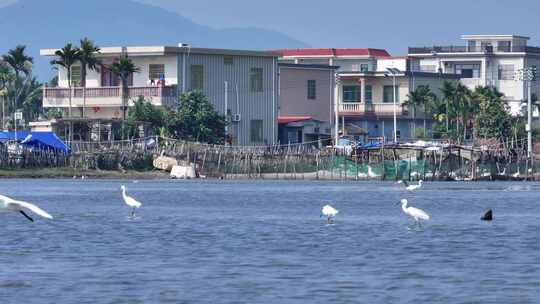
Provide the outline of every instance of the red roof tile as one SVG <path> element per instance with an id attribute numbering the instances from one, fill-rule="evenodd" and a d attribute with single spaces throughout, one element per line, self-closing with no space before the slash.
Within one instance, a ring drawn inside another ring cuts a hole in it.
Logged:
<path id="1" fill-rule="evenodd" d="M 387 51 L 382 49 L 362 48 L 315 48 L 311 49 L 286 49 L 273 51 L 281 56 L 286 57 L 318 56 L 360 56 L 383 57 L 390 57 L 390 55 Z"/>

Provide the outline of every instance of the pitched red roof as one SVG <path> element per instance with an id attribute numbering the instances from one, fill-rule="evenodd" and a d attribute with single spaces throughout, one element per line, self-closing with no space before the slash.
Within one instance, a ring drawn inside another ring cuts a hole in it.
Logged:
<path id="1" fill-rule="evenodd" d="M 294 122 L 298 122 L 303 121 L 312 120 L 312 117 L 310 116 L 279 116 L 278 119 L 278 124 L 286 124 Z"/>
<path id="2" fill-rule="evenodd" d="M 388 57 L 392 56 L 384 49 L 361 48 L 314 48 L 310 49 L 289 49 L 277 50 L 273 52 L 283 57 L 291 57 L 314 56 L 360 56 L 383 57 Z"/>

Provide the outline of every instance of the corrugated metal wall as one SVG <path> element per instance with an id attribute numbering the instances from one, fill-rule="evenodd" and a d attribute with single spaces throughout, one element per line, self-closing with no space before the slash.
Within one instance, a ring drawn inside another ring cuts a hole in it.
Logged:
<path id="1" fill-rule="evenodd" d="M 277 59 L 270 57 L 242 56 L 233 56 L 234 60 L 232 65 L 224 65 L 224 55 L 215 55 L 191 53 L 187 55 L 179 54 L 179 78 L 182 79 L 182 59 L 186 58 L 185 76 L 186 90 L 191 89 L 190 65 L 203 65 L 204 79 L 203 92 L 220 113 L 225 114 L 225 82 L 228 81 L 228 107 L 232 115 L 241 114 L 241 122 L 231 122 L 228 132 L 234 136 L 234 144 L 241 145 L 255 145 L 274 144 L 277 140 L 277 115 L 278 103 L 277 84 L 278 78 Z M 252 68 L 263 68 L 263 92 L 250 92 L 250 73 Z M 250 142 L 250 120 L 263 120 L 263 142 Z"/>

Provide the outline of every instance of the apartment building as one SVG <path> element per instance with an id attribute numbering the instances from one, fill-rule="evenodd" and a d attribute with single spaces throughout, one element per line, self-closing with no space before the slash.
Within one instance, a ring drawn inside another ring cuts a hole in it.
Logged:
<path id="1" fill-rule="evenodd" d="M 517 81 L 516 74 L 521 69 L 533 67 L 540 67 L 540 47 L 533 47 L 528 45 L 529 37 L 514 35 L 463 35 L 464 45 L 459 45 L 420 47 L 409 47 L 408 54 L 411 59 L 411 71 L 452 73 L 459 75 L 463 84 L 472 89 L 478 86 L 494 86 L 503 93 L 510 106 L 511 114 L 519 114 L 522 108 L 522 101 L 526 99 L 527 89 L 525 84 L 521 81 Z M 540 94 L 540 89 L 535 80 L 531 87 L 533 93 Z"/>
<path id="2" fill-rule="evenodd" d="M 411 61 L 409 57 L 392 57 L 386 50 L 369 48 L 363 49 L 356 49 L 303 49 L 278 51 L 281 62 L 292 64 L 313 64 L 338 66 L 336 73 L 336 81 L 334 87 L 335 111 L 338 128 L 334 130 L 339 134 L 360 137 L 384 137 L 392 141 L 396 132 L 399 140 L 406 140 L 414 137 L 413 130 L 419 123 L 423 125 L 424 115 L 417 108 L 415 112 L 403 105 L 407 99 L 407 95 L 421 85 L 428 85 L 435 94 L 440 94 L 439 89 L 446 80 L 458 80 L 458 75 L 426 71 L 411 71 Z M 426 116 L 428 133 L 431 128 L 432 122 L 431 117 Z M 396 127 L 394 133 L 394 112 L 396 117 Z"/>
<path id="3" fill-rule="evenodd" d="M 334 109 L 334 96 L 335 74 L 338 67 L 334 66 L 311 64 L 301 64 L 279 63 L 279 101 L 280 99 L 278 120 L 279 126 L 279 142 L 283 144 L 306 143 L 323 143 L 332 137 L 335 118 Z"/>
<path id="4" fill-rule="evenodd" d="M 130 76 L 128 94 L 130 107 L 136 98 L 142 96 L 157 106 L 177 106 L 180 93 L 191 90 L 203 91 L 217 111 L 227 116 L 229 123 L 228 132 L 231 136 L 235 145 L 262 145 L 277 143 L 278 79 L 278 57 L 270 52 L 193 48 L 188 45 L 181 44 L 177 47 L 161 46 L 114 47 L 103 47 L 97 56 L 103 62 L 98 71 L 89 71 L 86 78 L 87 88 L 80 88 L 80 66 L 72 66 L 72 103 L 72 118 L 119 120 L 122 116 L 122 105 L 120 81 L 107 67 L 125 53 L 141 71 Z M 48 108 L 57 108 L 63 111 L 65 118 L 68 114 L 70 93 L 68 87 L 67 71 L 60 67 L 58 71 L 58 87 L 43 87 L 43 107 Z M 56 49 L 42 49 L 41 55 L 54 58 Z"/>

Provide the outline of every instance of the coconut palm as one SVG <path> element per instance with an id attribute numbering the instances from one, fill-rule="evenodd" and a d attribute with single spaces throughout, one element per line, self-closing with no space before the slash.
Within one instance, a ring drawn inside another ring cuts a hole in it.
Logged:
<path id="1" fill-rule="evenodd" d="M 431 91 L 428 85 L 419 85 L 416 89 L 408 94 L 408 100 L 404 104 L 413 107 L 413 113 L 414 127 L 416 130 L 416 121 L 417 107 L 421 107 L 423 110 L 423 122 L 424 134 L 426 134 L 426 126 L 427 116 L 430 115 L 431 111 L 433 107 L 433 104 L 436 98 L 435 94 Z"/>
<path id="2" fill-rule="evenodd" d="M 2 56 L 2 60 L 8 64 L 13 70 L 15 75 L 17 79 L 22 71 L 27 76 L 31 73 L 33 61 L 33 58 L 25 53 L 26 46 L 22 45 L 18 45 L 13 49 L 9 50 L 7 54 Z"/>
<path id="3" fill-rule="evenodd" d="M 50 63 L 55 66 L 59 66 L 64 68 L 67 73 L 68 84 L 69 94 L 69 102 L 68 117 L 72 119 L 72 84 L 71 73 L 72 68 L 80 59 L 80 48 L 74 47 L 71 43 L 67 43 L 63 48 L 55 52 L 57 59 L 51 61 Z M 70 122 L 69 127 L 69 138 L 71 143 L 73 137 L 73 124 L 74 123 Z"/>
<path id="4" fill-rule="evenodd" d="M 126 54 L 123 54 L 118 60 L 108 67 L 110 71 L 121 79 L 121 83 L 122 107 L 122 118 L 124 122 L 126 118 L 126 113 L 128 100 L 129 96 L 128 86 L 129 80 L 132 74 L 140 72 L 140 70 Z"/>
<path id="5" fill-rule="evenodd" d="M 79 60 L 81 64 L 81 85 L 83 88 L 83 105 L 82 116 L 85 117 L 86 97 L 86 80 L 87 70 L 98 71 L 101 61 L 95 56 L 100 52 L 100 48 L 91 40 L 86 38 L 80 40 L 80 49 Z"/>
<path id="6" fill-rule="evenodd" d="M 450 105 L 454 104 L 455 103 L 455 99 L 456 85 L 454 82 L 446 81 L 443 84 L 442 88 L 440 90 L 442 94 L 443 101 L 445 105 L 445 109 L 446 129 L 447 133 L 449 130 L 450 107 Z"/>

